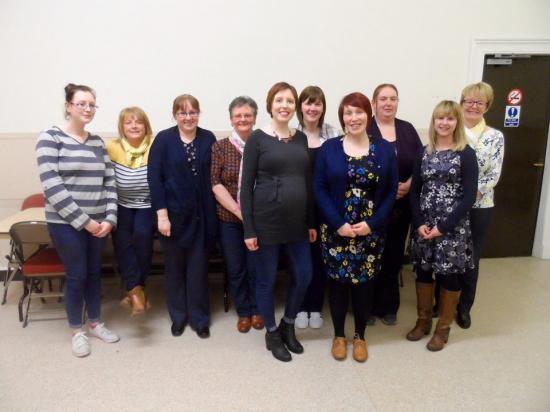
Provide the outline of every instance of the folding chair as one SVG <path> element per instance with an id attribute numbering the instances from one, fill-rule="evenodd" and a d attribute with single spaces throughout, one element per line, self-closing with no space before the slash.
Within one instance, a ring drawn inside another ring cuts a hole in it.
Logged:
<path id="1" fill-rule="evenodd" d="M 12 281 L 17 274 L 19 267 L 15 254 L 14 249 L 13 240 L 10 240 L 10 254 L 5 256 L 8 262 L 7 270 L 4 275 L 3 284 L 3 296 L 1 304 L 4 305 L 6 302 L 8 289 Z M 24 199 L 21 206 L 21 210 L 36 207 L 45 207 L 45 196 L 41 193 L 37 193 L 29 196 Z"/>
<path id="2" fill-rule="evenodd" d="M 36 296 L 43 299 L 50 298 L 63 298 L 62 285 L 65 274 L 65 269 L 55 249 L 51 245 L 51 240 L 47 228 L 46 222 L 40 221 L 28 221 L 13 224 L 10 229 L 10 233 L 14 246 L 14 264 L 23 276 L 23 294 L 19 302 L 19 318 L 23 323 L 23 327 L 27 327 L 32 298 Z M 59 292 L 52 292 L 51 282 L 49 282 L 50 287 L 48 293 L 44 289 L 43 280 L 59 279 Z"/>

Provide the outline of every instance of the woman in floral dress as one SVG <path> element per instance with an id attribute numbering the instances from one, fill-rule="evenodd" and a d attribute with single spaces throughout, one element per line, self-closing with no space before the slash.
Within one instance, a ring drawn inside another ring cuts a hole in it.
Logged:
<path id="1" fill-rule="evenodd" d="M 460 279 L 468 269 L 473 268 L 472 243 L 469 218 L 468 214 L 475 201 L 477 188 L 478 169 L 475 151 L 468 145 L 464 132 L 464 121 L 460 105 L 452 101 L 442 101 L 434 109 L 429 131 L 429 143 L 419 155 L 413 173 L 410 199 L 413 219 L 412 257 L 417 276 L 416 286 L 418 319 L 415 326 L 407 335 L 407 340 L 416 341 L 430 333 L 432 324 L 433 274 L 441 285 L 440 300 L 440 315 L 434 334 L 426 347 L 432 351 L 442 350 L 448 339 L 450 328 L 456 308 L 460 291 Z"/>
<path id="2" fill-rule="evenodd" d="M 344 330 L 345 318 L 351 296 L 355 325 L 355 333 L 353 341 L 353 356 L 356 361 L 363 362 L 367 360 L 368 355 L 365 337 L 366 322 L 373 302 L 371 279 L 379 272 L 386 223 L 395 199 L 397 188 L 397 163 L 393 147 L 383 139 L 370 139 L 366 131 L 372 116 L 370 101 L 362 93 L 353 93 L 344 97 L 338 111 L 341 125 L 345 132 L 344 136 L 327 141 L 319 151 L 315 172 L 315 195 L 322 216 L 321 235 L 321 247 L 325 269 L 329 277 L 329 302 L 335 333 L 332 349 L 334 359 L 343 360 L 347 355 L 347 343 Z"/>

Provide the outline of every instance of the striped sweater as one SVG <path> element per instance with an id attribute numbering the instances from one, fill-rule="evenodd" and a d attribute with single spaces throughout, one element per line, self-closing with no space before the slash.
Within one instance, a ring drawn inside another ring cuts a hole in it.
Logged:
<path id="1" fill-rule="evenodd" d="M 147 177 L 147 162 L 150 145 L 146 152 L 142 163 L 139 167 L 133 168 L 127 165 L 126 154 L 120 142 L 120 138 L 107 143 L 107 151 L 114 166 L 118 200 L 118 204 L 126 208 L 141 209 L 151 207 L 151 199 Z"/>
<path id="2" fill-rule="evenodd" d="M 60 129 L 55 126 L 40 133 L 36 146 L 36 154 L 39 173 L 46 200 L 46 222 L 68 224 L 81 231 L 92 218 L 99 222 L 106 221 L 111 223 L 115 228 L 117 221 L 117 202 L 116 187 L 113 168 L 106 151 L 104 143 L 99 136 L 89 134 L 85 143 L 81 143 L 66 134 Z"/>

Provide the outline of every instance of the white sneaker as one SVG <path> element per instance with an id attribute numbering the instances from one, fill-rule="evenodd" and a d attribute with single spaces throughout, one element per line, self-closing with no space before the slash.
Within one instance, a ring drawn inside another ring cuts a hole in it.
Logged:
<path id="1" fill-rule="evenodd" d="M 91 349 L 86 332 L 82 331 L 75 333 L 72 337 L 72 351 L 74 356 L 79 357 L 83 357 L 87 356 L 91 353 Z"/>
<path id="2" fill-rule="evenodd" d="M 300 329 L 304 329 L 308 327 L 308 313 L 306 312 L 299 312 L 295 320 L 295 327 Z"/>
<path id="3" fill-rule="evenodd" d="M 309 326 L 314 329 L 318 329 L 322 327 L 323 323 L 323 319 L 320 312 L 311 312 L 310 315 L 309 322 Z"/>
<path id="4" fill-rule="evenodd" d="M 94 327 L 88 327 L 90 335 L 94 336 L 98 338 L 107 343 L 112 343 L 117 342 L 121 339 L 118 335 L 105 327 L 104 323 L 99 323 Z"/>

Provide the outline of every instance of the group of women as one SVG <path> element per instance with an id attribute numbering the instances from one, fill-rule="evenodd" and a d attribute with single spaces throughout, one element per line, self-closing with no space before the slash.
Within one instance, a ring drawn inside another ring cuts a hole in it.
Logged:
<path id="1" fill-rule="evenodd" d="M 344 326 L 350 298 L 354 317 L 353 358 L 360 363 L 368 359 L 365 329 L 378 315 L 384 324 L 395 325 L 399 302 L 398 279 L 411 220 L 412 258 L 417 276 L 418 320 L 406 339 L 418 340 L 431 332 L 434 275 L 440 285 L 439 321 L 427 349 L 440 351 L 446 342 L 458 303 L 457 323 L 468 328 L 482 244 L 493 203 L 493 188 L 498 181 L 503 155 L 503 134 L 485 125 L 483 115 L 492 104 L 492 88 L 483 82 L 464 88 L 460 104 L 448 100 L 437 104 L 431 118 L 428 145 L 424 148 L 412 124 L 396 118 L 399 91 L 390 83 L 376 87 L 372 103 L 362 92 L 345 95 L 337 109 L 342 132 L 324 122 L 326 100 L 323 91 L 315 86 L 306 87 L 299 96 L 294 86 L 281 81 L 270 88 L 265 105 L 271 121 L 254 131 L 259 106 L 247 96 L 236 97 L 229 105 L 231 135 L 216 142 L 213 133 L 198 126 L 201 111 L 198 100 L 189 94 L 176 97 L 171 111 L 176 125 L 153 136 L 147 115 L 138 107 L 123 108 L 119 117 L 119 137 L 105 146 L 99 137 L 85 131 L 97 109 L 95 92 L 87 86 L 70 84 L 65 88 L 65 127 L 53 127 L 40 134 L 36 149 L 40 175 L 46 198 L 46 216 L 51 236 L 66 268 L 65 303 L 71 329 L 73 355 L 80 357 L 90 354 L 88 334 L 110 343 L 120 339 L 100 321 L 100 255 L 107 234 L 112 233 L 118 264 L 128 294 L 123 301 L 135 314 L 143 313 L 150 306 L 144 289 L 150 267 L 154 233 L 158 233 L 165 261 L 166 299 L 173 336 L 180 336 L 188 324 L 202 338 L 209 338 L 208 255 L 218 238 L 223 252 L 230 291 L 238 314 L 237 329 L 241 332 L 266 328 L 265 345 L 279 361 L 288 361 L 305 350 L 296 337 L 295 328 L 321 328 L 324 293 L 327 288 L 334 333 L 331 354 L 337 361 L 347 358 L 348 345 Z M 291 279 L 282 320 L 277 324 L 274 307 L 274 286 L 282 254 Z M 289 124 L 296 113 L 300 125 L 295 129 Z M 87 314 L 88 328 L 83 325 L 84 306 Z M 458 304 L 459 290 L 466 297 Z M 474 203 L 481 212 L 469 211 Z"/>

